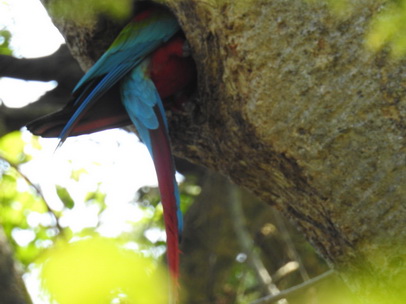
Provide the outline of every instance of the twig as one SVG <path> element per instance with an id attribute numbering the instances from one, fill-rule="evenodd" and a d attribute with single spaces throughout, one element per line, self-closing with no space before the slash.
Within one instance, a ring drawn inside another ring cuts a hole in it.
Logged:
<path id="1" fill-rule="evenodd" d="M 335 272 L 334 270 L 329 270 L 322 274 L 300 284 L 287 289 L 282 291 L 278 294 L 276 295 L 272 295 L 264 297 L 250 303 L 251 304 L 268 304 L 273 303 L 283 298 L 285 298 L 293 295 L 303 291 L 304 290 L 318 283 L 323 280 L 328 278 L 332 276 Z"/>
<path id="2" fill-rule="evenodd" d="M 272 296 L 280 293 L 278 287 L 273 283 L 272 278 L 263 263 L 261 259 L 256 252 L 252 250 L 254 242 L 245 228 L 245 222 L 244 213 L 242 208 L 240 190 L 234 185 L 230 184 L 228 188 L 229 188 L 229 203 L 230 213 L 233 220 L 234 229 L 239 243 L 243 251 L 247 254 L 247 258 L 249 263 L 254 271 L 263 290 L 268 294 Z M 281 300 L 281 304 L 287 303 L 285 300 Z"/>
<path id="3" fill-rule="evenodd" d="M 275 283 L 278 282 L 291 273 L 295 272 L 299 267 L 299 263 L 296 261 L 291 261 L 287 263 L 279 268 L 272 276 Z"/>
<path id="4" fill-rule="evenodd" d="M 56 227 L 61 235 L 62 233 L 63 235 L 63 229 L 60 225 L 58 216 L 56 214 L 52 209 L 45 198 L 40 188 L 31 181 L 26 175 L 21 172 L 18 166 L 4 157 L 4 156 L 0 155 L 0 160 L 4 161 L 5 162 L 21 176 L 30 186 L 34 188 L 35 191 L 40 197 L 44 203 L 46 207 L 48 212 L 55 218 L 56 223 Z"/>
<path id="5" fill-rule="evenodd" d="M 298 262 L 298 265 L 299 271 L 303 281 L 306 281 L 310 279 L 310 278 L 306 270 L 299 254 L 297 251 L 293 241 L 292 240 L 290 234 L 288 230 L 285 222 L 283 218 L 280 214 L 275 214 L 280 212 L 274 210 L 274 217 L 276 224 L 281 232 L 282 236 L 283 239 L 287 246 L 287 252 L 290 258 L 293 260 Z"/>

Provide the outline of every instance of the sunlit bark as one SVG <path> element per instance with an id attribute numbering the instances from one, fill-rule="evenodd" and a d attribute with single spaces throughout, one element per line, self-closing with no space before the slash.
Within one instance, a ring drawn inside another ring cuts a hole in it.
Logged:
<path id="1" fill-rule="evenodd" d="M 379 1 L 358 1 L 352 12 L 340 17 L 333 15 L 322 2 L 289 1 L 283 0 L 233 1 L 167 0 L 179 20 L 189 41 L 198 67 L 199 79 L 195 102 L 186 113 L 171 113 L 170 118 L 171 135 L 176 154 L 225 174 L 289 216 L 327 261 L 342 272 L 345 278 L 352 281 L 352 287 L 367 298 L 370 294 L 387 299 L 392 303 L 403 300 L 402 296 L 405 274 L 404 263 L 406 254 L 405 205 L 406 190 L 405 153 L 405 61 L 392 61 L 384 51 L 373 55 L 365 49 L 363 42 L 369 21 L 380 10 Z M 88 67 L 111 41 L 111 33 L 117 30 L 99 22 L 92 27 L 83 29 L 63 20 L 55 20 L 83 67 Z"/>

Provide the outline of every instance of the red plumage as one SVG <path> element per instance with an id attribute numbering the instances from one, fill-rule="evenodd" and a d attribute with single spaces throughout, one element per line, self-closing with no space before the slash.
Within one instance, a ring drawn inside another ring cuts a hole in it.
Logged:
<path id="1" fill-rule="evenodd" d="M 194 81 L 196 73 L 195 66 L 193 60 L 187 53 L 185 39 L 180 36 L 176 36 L 170 40 L 154 52 L 151 57 L 150 70 L 150 76 L 162 100 L 163 99 L 174 95 L 185 89 L 185 87 Z"/>
<path id="2" fill-rule="evenodd" d="M 171 104 L 165 101 L 175 96 L 175 102 L 179 94 L 181 100 L 183 91 L 193 85 L 196 79 L 196 69 L 193 59 L 189 56 L 185 56 L 185 52 L 184 48 L 186 42 L 183 36 L 179 34 L 160 47 L 151 54 L 150 69 L 150 76 L 155 85 L 160 96 L 167 106 Z M 116 84 L 113 88 L 100 98 L 100 100 L 93 106 L 75 126 L 69 136 L 75 136 L 113 128 L 126 126 L 132 124 L 125 109 L 120 101 L 119 84 Z M 78 105 L 74 105 L 75 95 L 73 98 L 62 110 L 40 118 L 32 122 L 28 126 L 29 130 L 34 134 L 44 137 L 58 137 L 66 124 L 77 109 Z"/>
<path id="3" fill-rule="evenodd" d="M 179 240 L 178 229 L 177 199 L 179 195 L 175 178 L 175 168 L 172 157 L 169 139 L 161 111 L 155 105 L 154 110 L 160 127 L 148 130 L 152 147 L 152 155 L 157 175 L 164 212 L 165 226 L 167 238 L 167 256 L 169 268 L 175 286 L 179 275 L 179 251 L 178 244 Z M 160 46 L 149 55 L 149 65 L 145 76 L 149 76 L 156 88 L 162 100 L 168 105 L 168 100 L 177 102 L 183 101 L 186 95 L 184 91 L 189 91 L 196 79 L 196 70 L 193 60 L 188 52 L 184 36 L 180 32 Z M 132 123 L 125 108 L 120 100 L 120 86 L 118 82 L 102 96 L 87 108 L 72 125 L 72 129 L 69 129 L 69 136 L 79 135 L 116 127 L 121 127 Z M 58 112 L 39 119 L 29 124 L 28 128 L 32 133 L 46 137 L 58 137 L 73 115 L 78 112 L 80 105 L 77 101 L 84 90 L 91 91 L 97 86 L 97 81 L 91 82 L 89 86 L 76 92 L 72 100 L 65 108 Z M 138 22 L 150 17 L 153 10 L 146 10 L 136 16 L 134 20 Z M 103 77 L 97 74 L 95 81 Z M 175 294 L 177 289 L 174 285 Z"/>
<path id="4" fill-rule="evenodd" d="M 161 197 L 161 201 L 163 205 L 165 226 L 167 238 L 167 258 L 170 271 L 176 282 L 179 274 L 179 256 L 178 241 L 179 243 L 178 227 L 175 194 L 174 192 L 176 180 L 173 178 L 176 172 L 172 157 L 170 144 L 164 128 L 160 128 L 149 131 L 152 146 L 154 166 L 156 170 Z M 162 116 L 160 115 L 159 110 L 155 107 L 155 112 L 159 120 L 160 124 L 163 124 Z"/>

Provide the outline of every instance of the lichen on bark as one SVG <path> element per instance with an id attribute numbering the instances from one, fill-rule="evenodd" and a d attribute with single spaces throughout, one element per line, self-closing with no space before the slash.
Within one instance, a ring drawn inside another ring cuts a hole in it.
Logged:
<path id="1" fill-rule="evenodd" d="M 358 292 L 368 295 L 379 285 L 382 298 L 387 296 L 391 286 L 397 290 L 401 289 L 406 270 L 398 265 L 404 264 L 406 256 L 405 204 L 406 190 L 405 122 L 406 110 L 405 61 L 393 61 L 386 50 L 374 54 L 365 49 L 364 40 L 371 18 L 377 15 L 384 1 L 363 0 L 357 2 L 351 13 L 343 16 L 335 16 L 322 1 L 283 0 L 233 1 L 163 0 L 175 13 L 190 43 L 198 70 L 198 85 L 194 106 L 186 113 L 170 113 L 171 136 L 175 153 L 225 174 L 289 216 L 329 263 L 340 270 L 348 280 L 369 276 L 369 280 L 355 279 Z M 103 31 L 98 31 L 96 45 L 92 39 L 96 36 L 85 30 L 73 38 L 80 29 L 61 27 L 69 41 L 79 61 L 89 62 L 104 50 L 99 41 L 103 41 Z"/>
<path id="2" fill-rule="evenodd" d="M 405 119 L 406 111 L 405 61 L 392 60 L 386 51 L 371 53 L 364 46 L 364 39 L 371 19 L 381 9 L 382 1 L 360 1 L 348 16 L 335 16 L 322 2 L 282 1 L 251 1 L 251 5 L 239 6 L 230 0 L 207 3 L 174 2 L 191 44 L 204 63 L 199 66 L 205 123 L 200 127 L 182 126 L 190 135 L 178 132 L 174 136 L 180 139 L 185 155 L 196 159 L 226 174 L 287 214 L 294 220 L 323 256 L 333 265 L 356 277 L 359 283 L 358 290 L 369 290 L 388 282 L 395 288 L 403 283 L 397 278 L 404 276 L 404 269 L 390 267 L 405 259 L 405 246 L 406 232 L 403 227 L 406 219 L 405 201 L 406 193 Z M 189 19 L 190 11 L 202 17 Z M 360 280 L 360 276 L 370 277 L 374 280 Z"/>

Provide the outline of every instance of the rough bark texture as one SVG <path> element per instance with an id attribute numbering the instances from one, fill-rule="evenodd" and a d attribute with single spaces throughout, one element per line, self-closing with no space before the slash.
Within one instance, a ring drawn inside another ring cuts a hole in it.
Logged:
<path id="1" fill-rule="evenodd" d="M 277 207 L 292 219 L 330 264 L 340 269 L 355 289 L 367 298 L 375 291 L 393 303 L 404 303 L 401 293 L 404 284 L 406 253 L 406 221 L 405 122 L 406 108 L 405 61 L 391 61 L 385 52 L 370 54 L 362 45 L 370 18 L 378 13 L 380 1 L 358 1 L 352 13 L 340 18 L 332 14 L 320 0 L 312 3 L 299 0 L 203 1 L 198 0 L 167 1 L 168 4 L 178 18 L 192 47 L 199 73 L 198 91 L 194 108 L 188 113 L 172 113 L 170 120 L 174 153 L 221 172 L 252 191 L 263 200 Z M 111 32 L 104 36 L 98 25 L 87 29 L 79 28 L 63 20 L 55 20 L 67 39 L 68 44 L 83 67 L 88 67 L 111 39 Z"/>

